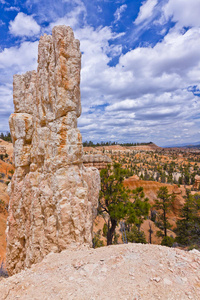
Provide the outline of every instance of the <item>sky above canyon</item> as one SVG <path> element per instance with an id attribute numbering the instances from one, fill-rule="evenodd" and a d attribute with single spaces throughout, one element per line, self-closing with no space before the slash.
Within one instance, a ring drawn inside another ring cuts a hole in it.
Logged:
<path id="1" fill-rule="evenodd" d="M 9 116 L 13 111 L 12 86 L 13 74 L 21 74 L 37 68 L 37 49 L 40 36 L 45 33 L 50 34 L 52 29 L 55 25 L 70 25 L 74 31 L 75 37 L 80 40 L 82 56 L 81 85 L 82 114 L 79 120 L 78 125 L 83 137 L 83 141 L 90 140 L 94 142 L 108 141 L 125 142 L 154 142 L 160 146 L 197 142 L 200 141 L 200 19 L 200 0 L 149 0 L 145 1 L 135 0 L 116 0 L 72 0 L 29 0 L 25 1 L 5 0 L 0 0 L 0 132 L 5 132 L 9 130 L 8 121 Z"/>

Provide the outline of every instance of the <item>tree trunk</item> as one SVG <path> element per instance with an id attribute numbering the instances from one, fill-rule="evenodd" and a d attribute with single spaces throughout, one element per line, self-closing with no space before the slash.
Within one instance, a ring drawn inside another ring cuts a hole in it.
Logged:
<path id="1" fill-rule="evenodd" d="M 164 209 L 164 236 L 167 237 L 167 223 L 166 216 L 166 212 Z"/>
<path id="2" fill-rule="evenodd" d="M 152 234 L 153 232 L 152 227 L 149 221 L 149 229 L 150 227 L 149 232 L 149 242 L 151 245 L 152 241 Z"/>
<path id="3" fill-rule="evenodd" d="M 112 245 L 112 242 L 115 231 L 117 225 L 117 221 L 114 219 L 110 219 L 111 221 L 111 228 L 110 225 L 110 221 L 108 221 L 108 225 L 107 238 L 107 245 Z"/>

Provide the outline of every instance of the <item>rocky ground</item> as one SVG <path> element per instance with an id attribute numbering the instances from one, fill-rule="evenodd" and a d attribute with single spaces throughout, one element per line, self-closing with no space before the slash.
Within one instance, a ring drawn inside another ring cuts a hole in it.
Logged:
<path id="1" fill-rule="evenodd" d="M 111 246 L 94 249 L 83 248 L 67 250 L 57 254 L 50 253 L 42 262 L 32 266 L 32 268 L 6 279 L 2 279 L 0 283 L 1 299 L 44 299 L 117 299 L 158 299 L 179 300 L 189 299 L 196 300 L 200 299 L 200 252 L 194 250 L 187 252 L 178 249 L 174 249 L 156 245 L 128 244 L 124 245 Z"/>

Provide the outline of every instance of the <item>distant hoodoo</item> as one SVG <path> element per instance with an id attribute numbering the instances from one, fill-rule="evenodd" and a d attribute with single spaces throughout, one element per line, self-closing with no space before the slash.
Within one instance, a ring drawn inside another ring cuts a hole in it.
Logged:
<path id="1" fill-rule="evenodd" d="M 9 187 L 10 200 L 7 230 L 7 267 L 9 274 L 13 274 L 40 261 L 49 252 L 58 252 L 68 248 L 70 244 L 92 244 L 92 228 L 98 202 L 98 197 L 100 186 L 100 180 L 99 171 L 94 168 L 84 168 L 83 163 L 83 155 L 82 138 L 77 126 L 77 118 L 81 115 L 80 85 L 81 54 L 79 48 L 79 41 L 75 39 L 71 28 L 64 26 L 55 26 L 52 32 L 52 36 L 46 35 L 42 36 L 39 42 L 38 55 L 38 66 L 37 71 L 30 71 L 23 75 L 14 75 L 13 88 L 13 95 L 15 111 L 10 117 L 9 121 L 14 149 L 14 158 L 15 172 Z"/>

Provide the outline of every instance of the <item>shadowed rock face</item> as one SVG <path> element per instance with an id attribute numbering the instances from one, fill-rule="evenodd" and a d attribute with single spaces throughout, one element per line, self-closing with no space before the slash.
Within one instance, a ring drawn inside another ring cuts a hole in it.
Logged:
<path id="1" fill-rule="evenodd" d="M 9 122 L 14 148 L 14 158 L 15 172 L 9 187 L 10 199 L 7 232 L 7 267 L 9 274 L 13 274 L 39 261 L 49 252 L 59 252 L 73 244 L 92 244 L 92 225 L 96 212 L 100 183 L 100 178 L 98 170 L 94 168 L 84 168 L 83 163 L 82 137 L 77 127 L 77 117 L 81 115 L 80 87 L 81 54 L 79 48 L 79 41 L 75 39 L 71 28 L 64 26 L 55 26 L 52 32 L 52 36 L 45 35 L 40 39 L 38 53 L 38 69 L 22 75 L 15 75 L 13 85 L 13 95 L 15 111 L 10 117 Z"/>

